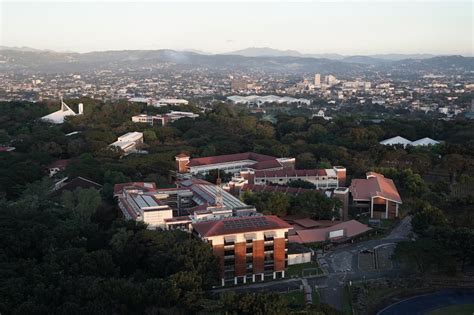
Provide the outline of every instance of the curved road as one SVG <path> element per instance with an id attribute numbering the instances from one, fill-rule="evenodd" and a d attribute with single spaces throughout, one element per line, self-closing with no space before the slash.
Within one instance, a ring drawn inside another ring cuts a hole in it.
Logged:
<path id="1" fill-rule="evenodd" d="M 377 313 L 377 315 L 402 315 L 406 314 L 421 315 L 425 314 L 430 311 L 452 305 L 469 304 L 474 304 L 474 289 L 444 289 L 434 293 L 426 294 L 413 297 L 396 303 L 391 305 Z"/>

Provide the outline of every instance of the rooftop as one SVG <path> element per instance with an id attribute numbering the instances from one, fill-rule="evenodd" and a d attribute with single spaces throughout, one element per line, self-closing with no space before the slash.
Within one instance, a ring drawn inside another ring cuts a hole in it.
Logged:
<path id="1" fill-rule="evenodd" d="M 214 221 L 199 222 L 193 224 L 193 229 L 197 231 L 202 237 L 209 237 L 221 235 L 227 235 L 244 233 L 249 232 L 262 231 L 280 229 L 288 229 L 292 226 L 276 216 L 270 215 L 265 216 L 250 216 L 246 217 L 230 218 Z"/>
<path id="2" fill-rule="evenodd" d="M 301 170 L 289 169 L 283 169 L 281 170 L 260 170 L 255 171 L 255 177 L 295 177 L 318 176 L 324 176 L 328 175 L 326 170 L 324 169 L 305 169 Z"/>
<path id="3" fill-rule="evenodd" d="M 289 241 L 296 243 L 308 243 L 323 242 L 327 240 L 330 232 L 341 230 L 344 230 L 344 237 L 349 238 L 353 237 L 366 232 L 372 229 L 366 225 L 359 222 L 355 220 L 351 220 L 334 225 L 329 227 L 323 228 L 319 228 L 300 230 L 296 230 L 296 235 L 289 236 Z"/>
<path id="4" fill-rule="evenodd" d="M 393 180 L 386 178 L 381 174 L 373 172 L 369 172 L 366 179 L 353 179 L 351 185 L 348 190 L 350 190 L 354 200 L 370 200 L 374 197 L 379 197 L 393 201 L 399 203 L 403 203 Z"/>
<path id="5" fill-rule="evenodd" d="M 247 152 L 245 153 L 241 153 L 225 155 L 205 157 L 199 158 L 192 158 L 188 164 L 189 167 L 213 164 L 227 163 L 232 162 L 249 160 L 257 162 L 276 160 L 276 158 L 271 156 L 264 155 L 251 152 Z"/>

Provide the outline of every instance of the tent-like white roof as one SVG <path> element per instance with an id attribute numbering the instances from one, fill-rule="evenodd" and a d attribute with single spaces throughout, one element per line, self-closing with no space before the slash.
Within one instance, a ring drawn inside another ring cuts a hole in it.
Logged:
<path id="1" fill-rule="evenodd" d="M 441 142 L 432 139 L 428 137 L 426 137 L 412 142 L 411 145 L 416 146 L 421 146 L 436 145 L 440 143 Z"/>
<path id="2" fill-rule="evenodd" d="M 400 136 L 396 136 L 396 137 L 391 138 L 381 141 L 380 144 L 385 145 L 401 145 L 405 146 L 413 144 L 412 143 L 411 141 L 407 139 Z"/>

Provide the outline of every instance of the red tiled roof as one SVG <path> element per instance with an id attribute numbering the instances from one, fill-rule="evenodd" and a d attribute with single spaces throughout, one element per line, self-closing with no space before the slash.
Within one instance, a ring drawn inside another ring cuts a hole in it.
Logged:
<path id="1" fill-rule="evenodd" d="M 309 228 L 320 227 L 326 227 L 335 225 L 339 223 L 338 221 L 325 220 L 317 221 L 313 220 L 309 218 L 303 218 L 305 219 L 301 219 L 293 220 L 294 224 L 301 226 L 307 229 Z"/>
<path id="2" fill-rule="evenodd" d="M 402 201 L 394 183 L 391 179 L 386 179 L 383 175 L 372 172 L 368 172 L 367 175 L 367 179 L 354 179 L 351 184 L 349 188 L 354 200 L 371 200 L 372 197 L 379 197 L 391 200 L 398 203 L 402 203 Z"/>
<path id="3" fill-rule="evenodd" d="M 175 156 L 176 157 L 180 158 L 184 157 L 188 157 L 190 156 L 184 153 L 181 153 Z"/>
<path id="4" fill-rule="evenodd" d="M 144 191 L 148 192 L 152 191 L 156 191 L 156 184 L 152 182 L 130 182 L 126 183 L 114 184 L 114 195 L 117 195 L 122 194 L 124 188 L 129 187 L 130 187 Z"/>
<path id="5" fill-rule="evenodd" d="M 359 222 L 355 220 L 351 220 L 334 225 L 330 227 L 301 230 L 296 230 L 297 235 L 289 236 L 289 242 L 304 243 L 325 242 L 328 238 L 329 232 L 340 230 L 344 230 L 344 237 L 350 238 L 366 232 L 372 229 L 366 225 Z"/>
<path id="6" fill-rule="evenodd" d="M 255 171 L 255 178 L 272 177 L 296 177 L 317 176 L 326 176 L 327 174 L 325 169 L 305 169 L 299 170 L 291 169 L 285 168 L 287 169 L 277 170 L 259 170 Z"/>
<path id="7" fill-rule="evenodd" d="M 257 164 L 252 165 L 252 168 L 256 170 L 262 170 L 278 168 L 282 168 L 282 164 L 278 161 L 275 159 L 271 160 L 268 160 L 255 163 Z"/>
<path id="8" fill-rule="evenodd" d="M 0 152 L 10 152 L 16 149 L 14 148 L 16 147 L 1 146 L 0 147 Z"/>
<path id="9" fill-rule="evenodd" d="M 191 159 L 187 165 L 188 167 L 204 165 L 224 163 L 231 162 L 246 160 L 252 160 L 256 162 L 259 162 L 271 160 L 276 160 L 276 158 L 271 156 L 264 155 L 251 152 L 247 152 L 245 153 L 241 153 L 225 155 L 205 157 L 199 158 L 195 158 Z"/>
<path id="10" fill-rule="evenodd" d="M 264 216 L 233 217 L 215 221 L 208 221 L 195 223 L 192 225 L 194 230 L 195 230 L 203 237 L 208 237 L 222 235 L 229 235 L 248 232 L 282 229 L 287 229 L 291 228 L 291 225 L 274 215 L 268 215 Z"/>

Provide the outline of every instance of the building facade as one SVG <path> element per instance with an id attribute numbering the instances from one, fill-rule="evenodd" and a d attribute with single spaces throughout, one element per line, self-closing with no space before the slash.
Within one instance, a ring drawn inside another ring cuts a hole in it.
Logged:
<path id="1" fill-rule="evenodd" d="M 149 228 L 153 229 L 160 228 L 165 229 L 167 228 L 165 220 L 173 218 L 173 210 L 166 204 L 160 200 L 160 195 L 156 192 L 156 187 L 154 183 L 146 183 L 139 182 L 135 183 L 115 184 L 114 191 L 114 195 L 117 199 L 119 208 L 127 220 L 141 221 L 147 224 Z"/>
<path id="2" fill-rule="evenodd" d="M 214 253 L 219 258 L 221 280 L 222 286 L 229 284 L 236 284 L 252 282 L 257 282 L 285 277 L 285 270 L 287 266 L 287 247 L 289 224 L 275 216 L 251 216 L 193 223 L 193 234 L 211 245 Z"/>
<path id="3" fill-rule="evenodd" d="M 402 203 L 400 196 L 394 182 L 390 179 L 386 178 L 381 174 L 373 172 L 366 173 L 366 179 L 353 179 L 349 189 L 350 193 L 351 193 L 353 206 L 365 212 L 369 212 L 372 219 L 393 219 L 399 216 L 399 207 Z"/>
<path id="4" fill-rule="evenodd" d="M 204 175 L 213 170 L 220 170 L 231 173 L 237 173 L 243 169 L 264 170 L 279 170 L 285 168 L 294 168 L 295 158 L 279 158 L 251 152 L 247 152 L 243 153 L 197 158 L 191 159 L 189 155 L 183 153 L 176 156 L 177 169 L 179 173 L 188 173 L 192 175 Z"/>
<path id="5" fill-rule="evenodd" d="M 119 137 L 118 137 L 117 141 L 109 145 L 111 146 L 119 148 L 126 154 L 130 153 L 137 150 L 142 146 L 143 142 L 143 133 L 141 132 L 129 132 Z"/>

